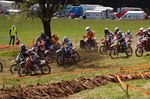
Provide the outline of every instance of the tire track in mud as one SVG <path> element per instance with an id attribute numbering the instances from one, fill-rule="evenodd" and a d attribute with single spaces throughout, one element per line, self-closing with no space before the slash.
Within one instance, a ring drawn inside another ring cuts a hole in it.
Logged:
<path id="1" fill-rule="evenodd" d="M 74 94 L 87 89 L 90 89 L 98 87 L 103 86 L 110 83 L 118 83 L 118 81 L 116 77 L 116 75 L 99 75 L 101 76 L 96 76 L 89 78 L 87 78 L 83 77 L 78 79 L 66 81 L 62 81 L 53 83 L 37 84 L 37 86 L 33 86 L 31 85 L 27 87 L 15 88 L 11 88 L 1 89 L 0 92 L 0 99 L 56 99 L 66 97 L 70 95 Z M 120 76 L 120 79 L 123 81 L 127 81 L 139 79 L 150 79 L 150 75 L 131 75 L 126 76 Z"/>

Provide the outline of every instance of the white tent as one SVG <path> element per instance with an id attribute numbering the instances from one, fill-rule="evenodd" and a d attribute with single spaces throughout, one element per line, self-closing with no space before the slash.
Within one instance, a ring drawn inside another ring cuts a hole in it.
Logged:
<path id="1" fill-rule="evenodd" d="M 129 11 L 125 13 L 121 18 L 122 19 L 132 20 L 133 19 L 145 19 L 145 15 L 146 15 L 144 11 Z"/>
<path id="2" fill-rule="evenodd" d="M 83 8 L 83 12 L 87 11 L 88 10 L 93 10 L 98 7 L 101 7 L 101 5 L 94 5 L 82 4 L 83 5 L 79 5 Z"/>
<path id="3" fill-rule="evenodd" d="M 106 17 L 104 18 L 112 18 L 113 14 L 113 11 L 114 9 L 110 7 L 97 7 L 93 10 L 104 11 L 106 15 L 105 14 Z"/>
<path id="4" fill-rule="evenodd" d="M 105 7 L 101 6 L 102 7 L 95 7 L 95 9 L 91 10 L 86 10 L 84 13 L 85 16 L 86 14 L 86 18 L 89 19 L 103 19 L 112 18 L 113 12 L 113 8 L 109 7 Z"/>

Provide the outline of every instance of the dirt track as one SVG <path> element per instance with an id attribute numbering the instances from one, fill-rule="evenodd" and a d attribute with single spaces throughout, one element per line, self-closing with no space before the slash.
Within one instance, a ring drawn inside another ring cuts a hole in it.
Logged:
<path id="1" fill-rule="evenodd" d="M 77 93 L 84 90 L 93 88 L 103 86 L 110 83 L 114 83 L 118 82 L 115 75 L 108 75 L 106 76 L 97 76 L 89 78 L 80 78 L 75 80 L 65 81 L 58 82 L 54 83 L 41 84 L 37 84 L 37 86 L 31 86 L 23 88 L 13 88 L 1 89 L 0 92 L 0 99 L 54 99 L 59 98 L 66 97 L 73 94 Z M 138 76 L 120 76 L 120 77 L 123 81 L 139 79 L 150 79 L 150 75 L 144 75 L 146 76 L 140 75 Z"/>

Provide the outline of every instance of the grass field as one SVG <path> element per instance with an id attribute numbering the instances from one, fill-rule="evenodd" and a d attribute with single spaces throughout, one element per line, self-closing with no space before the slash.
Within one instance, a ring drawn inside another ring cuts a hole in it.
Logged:
<path id="1" fill-rule="evenodd" d="M 81 39 L 82 37 L 82 35 L 86 35 L 85 28 L 86 26 L 90 26 L 96 33 L 97 39 L 100 39 L 103 35 L 103 29 L 107 27 L 108 28 L 113 32 L 115 27 L 118 26 L 122 31 L 123 32 L 127 32 L 125 31 L 130 30 L 134 33 L 137 32 L 140 27 L 148 28 L 150 24 L 150 20 L 148 21 L 131 21 L 107 20 L 82 20 L 76 19 L 78 20 L 64 19 L 53 19 L 52 22 L 52 33 L 54 33 L 58 34 L 61 38 L 66 35 L 72 39 Z M 42 30 L 42 25 L 40 20 L 38 19 L 24 19 L 16 21 L 15 17 L 0 17 L 0 37 L 8 37 L 8 32 L 11 27 L 11 25 L 15 24 L 17 26 L 18 32 L 19 37 L 23 39 L 32 39 L 39 35 L 43 29 Z M 6 44 L 5 43 L 9 41 L 4 40 L 0 40 L 0 43 Z M 23 41 L 22 43 L 24 43 Z"/>
<path id="2" fill-rule="evenodd" d="M 100 40 L 103 36 L 103 29 L 106 27 L 113 31 L 115 26 L 119 26 L 122 31 L 125 32 L 130 29 L 133 33 L 137 32 L 140 27 L 148 28 L 150 25 L 150 21 L 129 21 L 107 20 L 82 20 L 76 19 L 78 20 L 64 19 L 53 19 L 52 22 L 52 33 L 55 33 L 59 35 L 61 39 L 66 35 L 72 39 L 78 40 L 82 39 L 82 35 L 86 35 L 86 31 L 84 30 L 86 26 L 90 26 L 96 33 L 97 40 Z M 54 59 L 53 61 L 50 65 L 52 69 L 52 73 L 56 73 L 67 72 L 77 71 L 90 69 L 94 69 L 112 67 L 132 66 L 134 65 L 145 64 L 149 63 L 150 56 L 145 54 L 146 55 L 140 58 L 139 58 L 134 55 L 130 58 L 119 57 L 121 58 L 114 60 L 113 60 L 108 56 L 102 56 L 97 53 L 88 53 L 83 50 L 78 49 L 79 52 L 81 56 L 81 60 L 78 64 L 74 64 L 68 63 L 65 68 L 57 65 Z M 14 53 L 8 53 L 0 54 L 0 60 L 4 65 L 4 72 L 0 73 L 0 78 L 0 83 L 6 83 L 5 87 L 17 87 L 21 86 L 23 87 L 31 84 L 35 85 L 37 83 L 53 82 L 57 81 L 75 79 L 81 77 L 91 77 L 97 75 L 105 74 L 107 73 L 118 72 L 121 70 L 119 69 L 110 69 L 84 73 L 80 73 L 51 76 L 52 75 L 41 77 L 27 78 L 19 79 L 15 79 L 11 80 L 3 81 L 1 79 L 14 78 L 18 77 L 18 74 L 14 75 L 10 74 L 9 69 L 10 65 L 14 63 L 10 61 L 13 60 L 17 54 L 17 52 L 12 52 Z M 18 30 L 19 36 L 22 39 L 32 39 L 39 35 L 42 30 L 42 26 L 40 20 L 36 19 L 32 20 L 33 19 L 23 19 L 19 21 L 15 21 L 15 17 L 0 17 L 0 37 L 8 37 L 8 32 L 12 24 L 16 25 Z M 84 91 L 70 97 L 69 98 L 93 99 L 126 99 L 127 97 L 118 84 L 112 84 L 105 86 L 94 89 Z M 134 81 L 126 82 L 136 86 L 142 88 L 146 90 L 149 90 L 149 82 L 150 80 L 137 80 L 139 81 Z M 148 99 L 150 97 L 149 96 L 139 93 L 132 91 L 131 90 L 130 96 L 131 94 L 131 99 L 134 99 L 138 97 L 138 99 L 142 99 L 143 97 Z M 0 39 L 0 45 L 3 44 L 7 44 L 8 40 Z M 20 43 L 28 44 L 32 44 L 32 42 L 30 41 L 23 41 Z M 0 51 L 7 50 L 11 50 L 9 49 L 0 49 Z M 120 55 L 124 57 L 124 54 Z M 116 93 L 122 93 L 121 95 Z M 2 87 L 1 84 L 0 87 Z"/>

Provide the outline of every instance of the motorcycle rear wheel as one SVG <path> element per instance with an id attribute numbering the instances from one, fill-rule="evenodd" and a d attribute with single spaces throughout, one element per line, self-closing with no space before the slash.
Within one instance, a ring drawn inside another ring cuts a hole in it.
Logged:
<path id="1" fill-rule="evenodd" d="M 4 64 L 0 63 L 0 72 L 3 71 L 3 65 Z"/>

